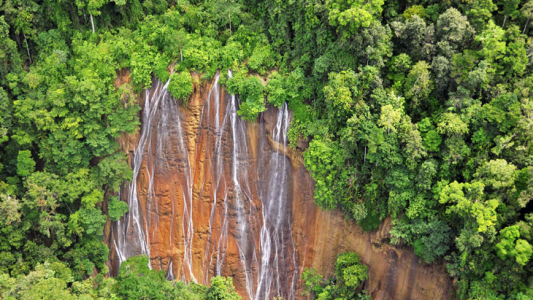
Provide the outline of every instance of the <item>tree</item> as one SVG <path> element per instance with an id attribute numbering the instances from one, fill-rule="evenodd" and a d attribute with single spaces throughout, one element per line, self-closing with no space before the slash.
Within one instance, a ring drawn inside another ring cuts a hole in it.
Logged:
<path id="1" fill-rule="evenodd" d="M 407 73 L 411 69 L 412 65 L 411 57 L 403 52 L 402 54 L 392 57 L 388 64 L 390 73 L 386 77 L 394 82 L 393 86 L 397 92 L 403 92 L 403 87 Z"/>
<path id="2" fill-rule="evenodd" d="M 468 133 L 469 129 L 468 130 L 468 125 L 464 122 L 458 114 L 450 113 L 443 113 L 440 121 L 437 125 L 437 132 L 441 134 L 455 135 L 457 136 Z"/>
<path id="3" fill-rule="evenodd" d="M 344 157 L 343 152 L 337 142 L 333 142 L 326 138 L 321 138 L 317 136 L 311 142 L 308 148 L 304 154 L 304 161 L 307 169 L 310 170 L 311 175 L 316 182 L 315 193 L 315 202 L 321 207 L 325 209 L 334 209 L 339 201 L 338 194 L 345 185 L 345 178 L 348 174 L 341 169 L 344 164 Z"/>
<path id="4" fill-rule="evenodd" d="M 165 53 L 168 53 L 171 58 L 178 57 L 178 53 L 180 58 L 180 62 L 183 62 L 183 51 L 188 47 L 190 38 L 188 33 L 182 29 L 180 30 L 173 30 L 169 33 L 163 33 L 164 38 L 164 42 L 162 48 Z"/>
<path id="5" fill-rule="evenodd" d="M 426 17 L 426 12 L 423 6 L 419 5 L 414 5 L 412 6 L 411 6 L 404 11 L 403 16 L 406 20 L 408 20 L 412 19 L 414 15 L 416 15 L 423 19 L 424 18 Z"/>
<path id="6" fill-rule="evenodd" d="M 129 209 L 129 207 L 127 203 L 123 201 L 119 201 L 116 196 L 111 196 L 109 201 L 108 204 L 108 214 L 110 218 L 112 221 L 116 221 L 120 219 Z"/>
<path id="7" fill-rule="evenodd" d="M 438 47 L 443 51 L 448 45 L 452 50 L 454 52 L 460 52 L 463 48 L 470 43 L 474 36 L 475 31 L 470 24 L 465 16 L 463 16 L 456 8 L 450 8 L 439 16 L 435 28 L 436 38 L 440 41 Z M 448 53 L 444 52 L 443 54 L 450 57 Z"/>
<path id="8" fill-rule="evenodd" d="M 428 27 L 424 19 L 417 15 L 413 15 L 412 17 L 401 21 L 392 22 L 391 25 L 394 30 L 395 36 L 397 40 L 396 45 L 402 48 L 413 60 L 417 60 L 431 57 L 431 54 L 434 50 L 434 29 L 432 25 Z"/>
<path id="9" fill-rule="evenodd" d="M 439 150 L 439 147 L 442 142 L 442 138 L 438 132 L 437 132 L 435 127 L 432 123 L 430 118 L 425 118 L 417 124 L 417 128 L 420 130 L 423 141 L 423 146 L 427 151 L 436 152 Z"/>
<path id="10" fill-rule="evenodd" d="M 483 183 L 486 187 L 490 187 L 495 190 L 501 190 L 510 189 L 514 188 L 515 182 L 515 172 L 516 168 L 513 164 L 509 164 L 506 160 L 500 159 L 485 161 L 482 165 L 478 167 L 474 176 L 477 180 Z"/>
<path id="11" fill-rule="evenodd" d="M 81 16 L 86 11 L 89 15 L 93 34 L 95 31 L 95 26 L 93 16 L 99 16 L 101 13 L 100 9 L 110 2 L 110 1 L 115 2 L 116 5 L 120 6 L 126 4 L 126 0 L 76 0 L 76 5 L 78 8 L 78 12 Z"/>
<path id="12" fill-rule="evenodd" d="M 266 74 L 266 72 L 274 67 L 274 54 L 269 44 L 266 45 L 262 44 L 257 44 L 254 49 L 252 54 L 247 61 L 249 69 L 257 72 L 262 75 Z"/>
<path id="13" fill-rule="evenodd" d="M 328 0 L 326 3 L 329 13 L 328 17 L 331 25 L 338 26 L 342 33 L 343 38 L 347 38 L 352 34 L 356 34 L 358 27 L 369 27 L 374 20 L 376 16 L 380 15 L 383 9 L 384 0 L 361 1 L 355 0 Z"/>
<path id="14" fill-rule="evenodd" d="M 335 272 L 338 280 L 349 289 L 354 291 L 358 286 L 368 278 L 367 266 L 363 265 L 359 257 L 356 253 L 352 252 L 347 252 L 339 255 L 337 259 L 336 264 Z"/>
<path id="15" fill-rule="evenodd" d="M 151 270 L 148 266 L 149 261 L 147 256 L 142 256 L 130 257 L 120 265 L 119 275 L 116 279 L 117 281 L 115 289 L 117 296 L 127 299 L 167 299 L 172 291 L 172 283 L 166 280 L 164 271 Z"/>
<path id="16" fill-rule="evenodd" d="M 73 282 L 73 279 L 69 269 L 62 263 L 57 262 L 53 263 L 46 262 L 43 264 L 38 264 L 35 269 L 26 276 L 21 276 L 17 279 L 6 276 L 0 280 L 5 282 L 5 285 L 0 284 L 0 295 L 8 299 L 40 299 L 44 300 L 65 299 L 79 299 L 70 293 L 67 284 Z"/>
<path id="17" fill-rule="evenodd" d="M 425 235 L 415 240 L 414 245 L 414 250 L 416 255 L 424 259 L 425 263 L 431 263 L 440 257 L 441 257 L 448 251 L 450 247 L 451 228 L 444 223 L 437 221 L 427 224 L 425 231 Z"/>
<path id="18" fill-rule="evenodd" d="M 250 121 L 254 121 L 260 113 L 266 110 L 264 95 L 264 87 L 260 79 L 254 76 L 246 76 L 246 69 L 241 69 L 235 76 L 228 80 L 227 84 L 228 92 L 239 95 L 240 105 L 238 113 L 244 120 Z"/>
<path id="19" fill-rule="evenodd" d="M 509 257 L 514 257 L 519 265 L 525 266 L 530 259 L 533 254 L 533 246 L 529 244 L 527 240 L 520 239 L 520 234 L 519 225 L 514 225 L 505 228 L 500 231 L 500 242 L 496 246 L 497 252 L 499 257 L 504 260 Z"/>
<path id="20" fill-rule="evenodd" d="M 331 125 L 330 129 L 335 130 L 348 119 L 352 112 L 352 108 L 361 109 L 365 106 L 364 95 L 368 93 L 368 89 L 375 78 L 377 70 L 376 68 L 367 66 L 361 72 L 356 73 L 351 70 L 345 71 L 338 73 L 330 73 L 328 76 L 328 82 L 323 89 L 326 105 L 326 109 L 328 113 L 328 120 Z"/>
<path id="21" fill-rule="evenodd" d="M 270 77 L 265 91 L 268 93 L 267 99 L 268 103 L 280 108 L 285 102 L 292 104 L 301 103 L 308 95 L 309 91 L 306 86 L 302 69 L 297 69 L 289 74 L 283 75 L 277 72 L 273 72 Z"/>
<path id="22" fill-rule="evenodd" d="M 368 277 L 368 269 L 366 265 L 361 264 L 361 260 L 357 254 L 353 252 L 347 252 L 345 253 L 341 253 L 337 258 L 335 266 L 335 278 L 329 280 L 323 281 L 321 275 L 317 273 L 315 269 L 306 269 L 302 276 L 307 292 L 313 292 L 314 299 L 362 299 L 363 294 L 357 294 L 357 291 L 360 286 Z"/>
<path id="23" fill-rule="evenodd" d="M 214 11 L 220 24 L 223 26 L 228 26 L 229 32 L 231 37 L 233 31 L 233 27 L 237 27 L 239 24 L 241 12 L 241 5 L 233 0 L 221 0 L 216 2 L 214 6 Z M 232 14 L 234 18 L 232 25 Z"/>
<path id="24" fill-rule="evenodd" d="M 99 10 L 102 6 L 106 4 L 108 0 L 91 1 L 77 0 L 76 3 L 77 7 L 81 16 L 83 9 L 87 8 L 86 9 L 89 14 L 91 23 L 92 31 L 94 34 L 95 32 L 95 27 L 93 17 L 93 15 L 97 16 L 101 13 Z"/>
<path id="25" fill-rule="evenodd" d="M 406 132 L 402 135 L 401 139 L 404 144 L 406 164 L 410 169 L 416 169 L 418 163 L 421 159 L 427 155 L 426 148 L 425 150 L 420 132 L 417 130 L 416 125 L 409 124 L 405 126 Z"/>
<path id="26" fill-rule="evenodd" d="M 36 21 L 36 14 L 39 10 L 39 6 L 36 2 L 32 1 L 5 1 L 2 9 L 4 12 L 8 23 L 14 28 L 17 35 L 21 34 L 24 38 L 25 45 L 30 65 L 32 62 L 29 45 L 28 36 L 31 38 L 38 33 L 33 23 L 37 22 Z"/>
<path id="27" fill-rule="evenodd" d="M 427 222 L 419 218 L 409 220 L 406 218 L 402 218 L 397 226 L 396 226 L 391 230 L 392 244 L 397 244 L 401 241 L 404 241 L 408 244 L 413 246 L 415 254 L 421 258 L 427 263 L 431 263 L 445 255 L 450 248 L 452 240 L 452 230 L 445 222 L 437 221 Z"/>
<path id="28" fill-rule="evenodd" d="M 314 295 L 318 295 L 323 291 L 323 287 L 321 285 L 323 281 L 323 277 L 317 271 L 317 270 L 313 268 L 309 268 L 305 267 L 301 277 L 304 283 L 303 282 L 303 287 L 305 295 L 309 295 L 309 293 L 313 293 Z"/>
<path id="29" fill-rule="evenodd" d="M 506 55 L 502 60 L 504 65 L 504 69 L 508 78 L 522 75 L 526 68 L 529 62 L 528 58 L 527 53 L 526 41 L 523 35 L 520 35 L 519 28 L 513 25 L 507 29 L 506 34 L 507 40 Z"/>
<path id="30" fill-rule="evenodd" d="M 207 295 L 206 300 L 240 300 L 242 297 L 237 294 L 233 285 L 232 277 L 223 278 L 225 277 L 216 276 L 211 278 L 211 287 L 207 291 Z"/>
<path id="31" fill-rule="evenodd" d="M 6 87 L 10 72 L 13 75 L 18 74 L 22 72 L 22 61 L 20 56 L 17 50 L 17 46 L 15 42 L 9 37 L 10 27 L 5 20 L 5 16 L 0 16 L 0 55 L 1 59 L 0 66 L 0 83 Z M 7 112 L 7 108 L 11 110 L 11 106 L 3 109 L 3 113 Z M 6 124 L 3 121 L 2 124 Z M 7 95 L 3 97 L 7 97 Z"/>
<path id="32" fill-rule="evenodd" d="M 341 119 L 346 117 L 352 106 L 353 101 L 351 87 L 356 84 L 356 74 L 352 71 L 346 71 L 348 72 L 335 73 L 331 73 L 328 75 L 329 79 L 328 84 L 324 88 L 324 93 L 328 107 L 330 120 L 333 119 Z"/>
<path id="33" fill-rule="evenodd" d="M 476 29 L 480 31 L 484 29 L 486 24 L 490 20 L 492 16 L 492 12 L 497 10 L 499 8 L 490 0 L 476 0 L 469 2 L 466 6 L 466 14 L 472 21 L 472 23 Z"/>
<path id="34" fill-rule="evenodd" d="M 3 227 L 18 223 L 21 218 L 21 204 L 19 200 L 15 196 L 7 194 L 0 194 L 0 223 Z"/>
<path id="35" fill-rule="evenodd" d="M 377 68 L 383 67 L 392 54 L 393 46 L 391 41 L 392 33 L 389 26 L 385 26 L 378 22 L 373 22 L 370 26 L 361 28 L 355 36 L 352 36 L 348 45 L 342 43 L 343 46 L 350 46 L 350 54 L 346 56 L 346 60 L 356 56 L 358 62 L 363 66 L 373 66 Z M 345 66 L 343 69 L 351 68 L 354 69 L 354 67 Z M 332 59 L 336 62 L 335 58 Z"/>
<path id="36" fill-rule="evenodd" d="M 503 10 L 501 10 L 500 14 L 504 15 L 504 19 L 501 27 L 504 28 L 508 17 L 509 17 L 513 20 L 517 18 L 520 14 L 520 12 L 518 9 L 520 2 L 519 0 L 512 0 L 508 1 L 498 1 L 498 4 L 503 6 Z"/>
<path id="37" fill-rule="evenodd" d="M 27 176 L 31 174 L 34 171 L 36 163 L 35 162 L 32 158 L 31 152 L 29 150 L 25 150 L 23 151 L 19 151 L 18 157 L 17 160 L 17 173 L 21 176 Z"/>
<path id="38" fill-rule="evenodd" d="M 477 182 L 471 183 L 459 183 L 456 180 L 448 185 L 441 191 L 439 201 L 442 204 L 450 204 L 445 212 L 449 214 L 454 214 L 458 216 L 464 221 L 466 226 L 475 229 L 481 233 L 494 231 L 497 219 L 496 208 L 500 205 L 499 201 L 493 199 L 485 201 L 483 197 L 484 184 Z"/>
<path id="39" fill-rule="evenodd" d="M 445 57 L 439 55 L 432 60 L 431 68 L 434 74 L 435 90 L 436 94 L 440 95 L 444 95 L 448 91 L 450 83 L 450 76 L 451 68 L 450 61 Z"/>
<path id="40" fill-rule="evenodd" d="M 411 105 L 416 108 L 420 105 L 422 101 L 426 99 L 432 91 L 434 87 L 432 86 L 434 85 L 429 72 L 430 66 L 424 61 L 420 61 L 415 65 L 414 65 L 406 79 L 405 90 L 406 99 L 412 100 Z"/>
<path id="41" fill-rule="evenodd" d="M 481 56 L 485 58 L 490 67 L 489 68 L 489 72 L 501 72 L 501 67 L 497 65 L 499 60 L 506 51 L 506 44 L 504 40 L 505 31 L 501 28 L 490 21 L 486 29 L 480 34 L 476 36 L 475 40 L 481 43 L 482 47 L 480 51 Z"/>
<path id="42" fill-rule="evenodd" d="M 523 33 L 524 35 L 529 24 L 530 19 L 533 17 L 533 1 L 530 0 L 523 5 L 520 11 L 522 16 L 527 18 L 527 20 L 524 26 L 522 34 Z"/>
<path id="43" fill-rule="evenodd" d="M 386 105 L 381 108 L 381 115 L 377 125 L 379 125 L 387 129 L 387 133 L 390 133 L 391 131 L 396 132 L 397 130 L 397 126 L 398 126 L 402 116 L 402 111 L 399 109 L 395 109 L 390 105 Z"/>

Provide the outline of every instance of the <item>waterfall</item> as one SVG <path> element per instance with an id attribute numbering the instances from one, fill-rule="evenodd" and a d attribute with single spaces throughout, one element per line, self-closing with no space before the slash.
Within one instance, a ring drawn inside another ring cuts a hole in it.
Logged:
<path id="1" fill-rule="evenodd" d="M 285 151 L 287 144 L 287 133 L 290 122 L 290 117 L 286 102 L 278 111 L 275 126 L 272 133 L 272 141 L 277 149 L 271 155 L 268 159 L 269 170 L 267 174 L 262 170 L 258 170 L 259 174 L 267 175 L 264 181 L 266 188 L 265 192 L 261 195 L 263 224 L 261 230 L 260 240 L 261 254 L 261 263 L 255 299 L 268 299 L 279 295 L 285 299 L 294 299 L 297 279 L 297 268 L 290 220 L 292 216 L 288 213 L 291 209 L 291 203 L 288 198 L 287 183 L 287 175 L 290 170 L 290 163 L 285 155 L 280 151 Z M 284 293 L 284 288 L 288 288 L 287 294 Z"/>
<path id="2" fill-rule="evenodd" d="M 214 99 L 215 112 L 214 123 L 215 146 L 214 157 L 210 157 L 212 171 L 215 175 L 216 181 L 215 187 L 211 192 L 211 196 L 213 199 L 209 222 L 209 235 L 205 253 L 204 262 L 210 261 L 209 263 L 204 265 L 204 282 L 208 281 L 209 272 L 208 268 L 212 265 L 213 259 L 214 251 L 209 255 L 213 241 L 213 237 L 212 234 L 217 205 L 217 193 L 222 186 L 223 191 L 227 191 L 227 187 L 223 174 L 222 153 L 221 149 L 222 145 L 222 137 L 220 115 L 220 105 L 219 82 L 220 75 L 218 71 L 215 76 L 215 80 L 208 94 L 207 101 L 202 110 L 201 120 L 203 120 L 205 107 L 207 107 L 207 111 L 208 121 L 207 126 L 210 127 L 211 99 Z M 216 265 L 214 272 L 215 276 L 220 274 L 219 265 L 220 267 L 219 261 L 223 262 L 224 256 L 220 254 L 221 250 L 224 254 L 227 243 L 227 226 L 223 225 L 223 229 L 218 240 L 217 250 Z M 227 224 L 227 192 L 224 197 L 224 210 L 223 217 L 225 221 L 224 223 Z M 223 124 L 225 124 L 227 119 L 225 114 Z M 206 182 L 202 182 L 202 190 L 204 187 Z"/>
<path id="3" fill-rule="evenodd" d="M 207 284 L 212 276 L 233 276 L 241 295 L 250 299 L 270 299 L 278 295 L 288 300 L 295 299 L 298 269 L 291 225 L 292 212 L 291 165 L 286 153 L 288 145 L 287 132 L 290 122 L 290 113 L 285 103 L 281 109 L 269 108 L 273 124 L 262 122 L 254 124 L 245 122 L 238 114 L 239 100 L 237 95 L 223 94 L 219 82 L 220 75 L 218 71 L 204 101 L 191 104 L 186 108 L 180 108 L 167 90 L 168 82 L 163 84 L 155 80 L 152 88 L 145 91 L 145 102 L 142 114 L 142 123 L 137 146 L 131 156 L 131 162 L 134 173 L 132 182 L 122 187 L 121 198 L 129 203 L 130 210 L 123 218 L 114 223 L 110 235 L 110 246 L 116 261 L 120 264 L 130 256 L 144 254 L 150 257 L 150 267 L 165 270 L 167 280 L 177 279 Z M 118 265 L 112 265 L 117 275 Z"/>

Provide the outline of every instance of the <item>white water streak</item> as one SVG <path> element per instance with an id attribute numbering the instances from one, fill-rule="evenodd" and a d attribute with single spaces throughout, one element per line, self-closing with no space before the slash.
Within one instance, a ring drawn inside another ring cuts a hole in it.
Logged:
<path id="1" fill-rule="evenodd" d="M 291 204 L 288 200 L 287 181 L 287 174 L 290 166 L 287 162 L 288 158 L 281 152 L 287 148 L 287 133 L 290 122 L 290 117 L 286 102 L 278 112 L 275 126 L 272 133 L 272 141 L 276 149 L 269 161 L 268 185 L 265 193 L 261 196 L 263 224 L 260 237 L 261 262 L 255 299 L 266 299 L 281 295 L 285 299 L 294 299 L 295 295 L 297 276 L 297 270 L 294 245 L 290 221 L 291 216 L 287 213 L 290 209 Z M 283 291 L 288 291 L 287 295 Z M 286 232 L 289 236 L 285 237 Z"/>
<path id="2" fill-rule="evenodd" d="M 254 240 L 248 237 L 249 232 L 248 223 L 246 217 L 246 205 L 245 201 L 248 200 L 250 207 L 253 206 L 251 194 L 247 185 L 247 180 L 245 182 L 245 186 L 242 186 L 238 175 L 242 178 L 248 179 L 246 166 L 239 162 L 239 159 L 243 160 L 242 154 L 248 159 L 248 152 L 246 140 L 246 130 L 244 121 L 238 116 L 237 109 L 237 97 L 231 94 L 231 99 L 229 105 L 233 146 L 232 160 L 233 164 L 232 169 L 233 193 L 235 201 L 237 220 L 235 221 L 236 225 L 236 231 L 238 251 L 245 274 L 245 283 L 247 292 L 250 298 L 253 298 L 254 292 L 253 272 L 250 267 L 253 262 L 248 261 L 247 256 L 250 246 L 253 246 Z M 228 69 L 228 77 L 232 78 L 232 73 Z"/>

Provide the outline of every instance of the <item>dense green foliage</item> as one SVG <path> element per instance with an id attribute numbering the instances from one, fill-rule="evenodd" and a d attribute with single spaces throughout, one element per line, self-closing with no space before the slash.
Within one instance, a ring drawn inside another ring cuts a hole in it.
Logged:
<path id="1" fill-rule="evenodd" d="M 13 297 L 25 297 L 51 285 L 65 298 L 82 295 L 71 282 L 83 283 L 94 272 L 106 273 L 107 247 L 101 242 L 105 221 L 119 219 L 128 209 L 125 203 L 112 196 L 132 174 L 115 139 L 123 132 L 134 132 L 138 125 L 137 93 L 150 86 L 154 76 L 169 83 L 169 91 L 184 105 L 193 89 L 193 73 L 210 80 L 218 70 L 229 92 L 239 95 L 241 117 L 252 122 L 269 104 L 279 107 L 286 102 L 294 115 L 288 135 L 293 148 L 301 138 L 310 142 L 304 153 L 305 164 L 316 182 L 315 202 L 324 209 L 342 209 L 346 217 L 357 221 L 365 230 L 374 230 L 388 215 L 393 219 L 392 244 L 411 246 L 425 263 L 444 262 L 456 281 L 457 297 L 464 299 L 507 297 L 514 299 L 533 297 L 533 287 L 530 282 L 533 250 L 533 203 L 533 51 L 532 0 L 495 1 L 491 0 L 456 1 L 412 0 L 407 1 L 307 0 L 281 1 L 244 0 L 176 1 L 157 0 L 71 1 L 27 0 L 3 0 L 0 5 L 0 272 L 5 280 L 30 275 L 36 278 Z M 117 70 L 130 69 L 132 82 L 116 86 Z M 54 271 L 67 266 L 73 279 L 60 275 L 67 271 Z M 144 283 L 128 277 L 123 282 L 132 285 Z M 226 286 L 221 278 L 215 285 Z"/>
<path id="2" fill-rule="evenodd" d="M 170 77 L 170 81 L 168 86 L 168 90 L 173 97 L 184 102 L 186 101 L 188 97 L 192 94 L 193 88 L 193 83 L 191 75 L 188 71 L 184 71 L 179 73 L 173 73 Z"/>
<path id="3" fill-rule="evenodd" d="M 359 256 L 356 253 L 350 252 L 339 254 L 336 262 L 335 269 L 335 274 L 332 278 L 324 279 L 322 275 L 318 274 L 316 270 L 305 268 L 302 277 L 304 284 L 304 295 L 311 294 L 314 299 L 326 300 L 355 299 L 367 300 L 372 298 L 363 292 L 359 293 L 360 287 L 368 278 L 367 266 L 361 264 Z"/>
<path id="4" fill-rule="evenodd" d="M 113 278 L 106 278 L 101 274 L 95 277 L 82 280 L 75 280 L 71 270 L 64 264 L 60 262 L 37 264 L 36 268 L 27 275 L 20 275 L 14 278 L 6 274 L 0 275 L 0 298 L 10 300 L 25 300 L 29 299 L 54 300 L 60 299 L 73 300 L 105 299 L 116 300 L 123 299 L 200 300 L 238 300 L 242 298 L 235 292 L 231 278 L 215 277 L 211 278 L 211 287 L 207 287 L 193 283 L 187 285 L 180 281 L 173 282 L 166 280 L 164 271 L 157 271 L 148 269 L 148 258 L 143 256 L 129 258 L 121 265 L 119 277 Z"/>
<path id="5" fill-rule="evenodd" d="M 239 95 L 240 103 L 240 107 L 238 114 L 245 120 L 254 121 L 260 113 L 266 110 L 263 91 L 264 89 L 263 85 L 260 79 L 254 76 L 247 76 L 247 70 L 245 66 L 241 66 L 237 72 L 227 81 L 227 88 L 230 93 Z"/>

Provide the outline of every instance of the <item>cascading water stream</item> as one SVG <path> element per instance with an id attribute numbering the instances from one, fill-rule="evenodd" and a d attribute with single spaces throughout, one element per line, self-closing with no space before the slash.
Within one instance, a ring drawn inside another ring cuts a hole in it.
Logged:
<path id="1" fill-rule="evenodd" d="M 290 122 L 290 117 L 286 102 L 278 112 L 275 126 L 272 133 L 272 141 L 276 150 L 272 153 L 268 163 L 270 168 L 264 181 L 268 183 L 265 192 L 261 195 L 263 224 L 260 237 L 261 262 L 255 299 L 268 299 L 279 295 L 285 299 L 294 299 L 297 277 L 297 268 L 290 221 L 291 215 L 288 213 L 291 205 L 287 189 L 287 175 L 290 171 L 287 157 L 281 152 L 286 150 L 287 144 L 287 133 Z M 259 175 L 265 171 L 258 170 Z"/>
<path id="2" fill-rule="evenodd" d="M 222 156 L 223 158 L 221 149 L 223 132 L 221 131 L 220 112 L 220 99 L 218 79 L 221 77 L 218 71 L 211 89 L 208 94 L 207 103 L 202 110 L 201 121 L 204 117 L 204 111 L 207 105 L 207 111 L 208 121 L 207 126 L 209 130 L 211 125 L 209 121 L 211 113 L 211 99 L 214 98 L 215 113 L 214 128 L 213 128 L 215 139 L 215 149 L 213 157 L 210 157 L 211 167 L 215 177 L 216 183 L 211 195 L 213 200 L 209 222 L 209 235 L 205 254 L 204 261 L 209 261 L 209 264 L 204 264 L 204 271 L 205 277 L 204 282 L 208 281 L 209 272 L 208 269 L 212 262 L 214 253 L 217 252 L 217 260 L 216 265 L 217 267 L 219 261 L 224 259 L 219 257 L 221 248 L 225 248 L 226 243 L 222 242 L 222 246 L 220 241 L 227 240 L 227 226 L 224 226 L 218 241 L 218 248 L 209 255 L 211 249 L 210 248 L 213 241 L 212 233 L 217 205 L 217 193 L 219 190 L 220 185 L 224 192 L 227 191 L 227 187 L 223 171 Z M 225 193 L 224 202 L 225 209 L 223 215 L 225 221 L 227 217 L 227 193 Z M 220 270 L 216 267 L 214 271 L 215 276 L 220 275 Z M 202 184 L 202 190 L 205 185 L 205 180 Z M 223 123 L 224 125 L 226 122 L 226 114 Z"/>
<path id="3" fill-rule="evenodd" d="M 252 215 L 249 210 L 254 206 L 248 180 L 246 161 L 248 161 L 248 151 L 246 125 L 244 121 L 238 115 L 238 100 L 235 95 L 231 95 L 229 107 L 233 145 L 232 153 L 233 157 L 232 176 L 234 201 L 235 203 L 237 220 L 235 220 L 235 234 L 237 237 L 237 244 L 239 249 L 239 253 L 245 274 L 246 289 L 249 296 L 253 299 L 254 291 L 254 278 L 253 269 L 256 262 L 255 251 L 255 239 L 251 237 L 248 226 L 249 222 L 247 215 Z M 250 250 L 254 254 L 251 260 L 247 257 Z M 231 71 L 229 71 L 228 78 L 232 77 Z"/>
<path id="4" fill-rule="evenodd" d="M 184 172 L 185 184 L 181 185 L 186 187 L 183 189 L 184 204 L 183 215 L 182 217 L 184 245 L 184 260 L 183 258 L 184 271 L 183 275 L 188 273 L 191 279 L 196 282 L 193 270 L 192 263 L 193 235 L 194 236 L 192 201 L 192 196 L 193 184 L 191 178 L 192 171 L 188 151 L 184 141 L 184 136 L 179 116 L 176 114 L 174 118 L 177 122 L 178 126 L 178 132 L 179 148 L 185 155 L 185 159 L 186 166 L 184 166 Z M 170 99 L 173 104 L 177 104 L 174 99 Z M 187 278 L 182 278 L 182 280 L 187 281 Z"/>

